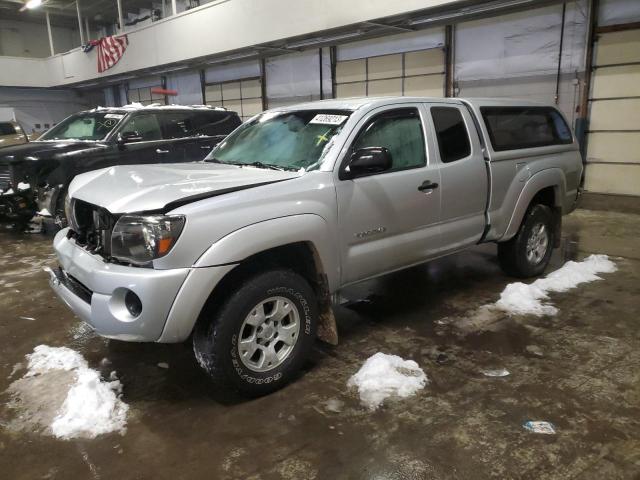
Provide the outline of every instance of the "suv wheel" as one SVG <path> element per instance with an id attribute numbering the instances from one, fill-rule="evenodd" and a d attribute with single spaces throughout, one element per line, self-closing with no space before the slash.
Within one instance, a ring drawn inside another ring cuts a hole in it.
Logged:
<path id="1" fill-rule="evenodd" d="M 507 274 L 518 277 L 525 278 L 539 275 L 544 272 L 549 262 L 552 253 L 554 241 L 553 220 L 553 213 L 548 206 L 537 204 L 529 209 L 515 237 L 509 241 L 498 244 L 498 256 L 501 267 Z"/>
<path id="2" fill-rule="evenodd" d="M 318 316 L 317 301 L 312 289 L 304 278 L 290 270 L 275 270 L 255 275 L 245 280 L 240 288 L 236 291 L 211 315 L 201 319 L 196 328 L 193 339 L 194 353 L 200 365 L 216 383 L 231 386 L 245 395 L 254 396 L 264 395 L 280 388 L 290 381 L 299 370 L 310 352 L 315 340 Z"/>

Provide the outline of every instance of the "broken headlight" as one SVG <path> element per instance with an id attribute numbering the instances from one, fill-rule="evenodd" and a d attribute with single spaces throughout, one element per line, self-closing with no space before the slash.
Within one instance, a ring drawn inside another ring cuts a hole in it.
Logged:
<path id="1" fill-rule="evenodd" d="M 185 221 L 184 216 L 149 215 L 123 215 L 117 222 L 113 230 L 111 238 L 111 256 L 120 261 L 131 263 L 137 265 L 144 265 L 167 254 L 172 249 L 184 227 Z"/>

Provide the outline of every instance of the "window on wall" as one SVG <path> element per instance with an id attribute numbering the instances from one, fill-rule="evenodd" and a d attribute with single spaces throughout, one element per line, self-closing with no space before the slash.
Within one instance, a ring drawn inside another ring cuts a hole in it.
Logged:
<path id="1" fill-rule="evenodd" d="M 441 48 L 424 50 L 350 60 L 336 62 L 336 72 L 335 77 L 336 97 L 341 98 L 359 96 L 377 96 L 392 95 L 444 97 L 444 53 Z"/>
<path id="2" fill-rule="evenodd" d="M 263 111 L 261 78 L 250 78 L 241 80 L 210 84 L 205 85 L 205 100 L 206 104 L 213 106 L 223 107 L 229 110 L 237 112 L 243 121 Z"/>
<path id="3" fill-rule="evenodd" d="M 160 94 L 152 93 L 151 90 L 155 88 L 162 88 L 159 84 L 156 86 L 137 88 L 132 88 L 128 90 L 128 102 L 131 103 L 135 102 L 140 103 L 144 105 L 157 104 L 165 105 L 166 103 L 165 96 Z"/>

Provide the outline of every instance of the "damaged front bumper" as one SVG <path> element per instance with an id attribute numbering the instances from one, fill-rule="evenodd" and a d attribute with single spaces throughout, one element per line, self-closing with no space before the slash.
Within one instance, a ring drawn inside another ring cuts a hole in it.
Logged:
<path id="1" fill-rule="evenodd" d="M 50 270 L 50 286 L 54 291 L 80 319 L 92 326 L 100 336 L 128 341 L 153 342 L 160 338 L 174 300 L 189 272 L 189 268 L 162 270 L 126 266 L 109 263 L 98 255 L 90 253 L 76 244 L 74 240 L 67 237 L 68 229 L 63 229 L 54 237 L 54 248 L 60 265 L 58 269 Z"/>

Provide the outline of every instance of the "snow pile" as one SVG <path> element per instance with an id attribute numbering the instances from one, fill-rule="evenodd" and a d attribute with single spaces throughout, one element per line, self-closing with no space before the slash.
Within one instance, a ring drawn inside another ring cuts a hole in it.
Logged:
<path id="1" fill-rule="evenodd" d="M 30 189 L 31 187 L 29 183 L 19 182 L 18 186 L 17 187 L 19 191 L 22 191 Z"/>
<path id="2" fill-rule="evenodd" d="M 94 438 L 98 435 L 116 431 L 123 433 L 126 429 L 126 418 L 129 406 L 117 398 L 123 387 L 112 372 L 112 381 L 106 382 L 102 381 L 98 372 L 89 368 L 85 359 L 77 352 L 65 347 L 50 347 L 42 344 L 34 349 L 34 353 L 27 355 L 28 363 L 28 371 L 24 378 L 39 375 L 44 375 L 52 371 L 75 371 L 75 382 L 68 391 L 65 401 L 50 426 L 53 434 L 57 437 L 65 439 L 78 438 Z"/>
<path id="3" fill-rule="evenodd" d="M 608 255 L 598 255 L 594 254 L 579 262 L 570 261 L 564 264 L 561 268 L 538 280 L 529 285 L 518 282 L 507 285 L 496 303 L 495 307 L 508 313 L 521 315 L 528 314 L 539 316 L 546 315 L 555 315 L 558 310 L 553 305 L 544 302 L 550 292 L 565 292 L 580 284 L 600 280 L 598 273 L 610 273 L 617 270 L 615 263 L 608 259 Z"/>
<path id="4" fill-rule="evenodd" d="M 347 384 L 348 387 L 357 387 L 362 404 L 374 411 L 389 397 L 399 397 L 404 398 L 414 395 L 428 383 L 428 377 L 415 361 L 405 360 L 398 356 L 378 352 L 366 360 L 360 370 L 350 378 Z"/>

